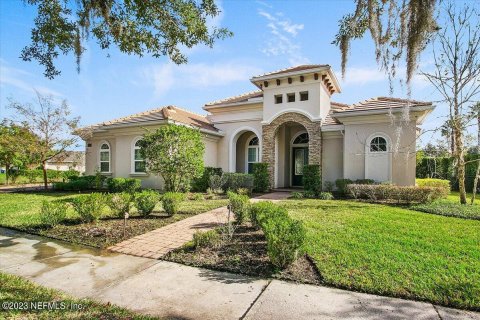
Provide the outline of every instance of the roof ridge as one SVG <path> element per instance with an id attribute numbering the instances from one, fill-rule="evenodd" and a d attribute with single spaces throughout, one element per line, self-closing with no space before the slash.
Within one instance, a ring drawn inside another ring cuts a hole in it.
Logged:
<path id="1" fill-rule="evenodd" d="M 263 74 L 252 77 L 255 78 L 262 77 L 278 73 L 282 73 L 287 72 L 293 69 L 295 69 L 301 67 L 315 68 L 316 67 L 326 66 L 327 65 L 317 64 L 298 64 L 300 65 L 296 65 L 281 69 L 280 69 L 273 71 L 267 72 Z"/>
<path id="2" fill-rule="evenodd" d="M 210 123 L 210 121 L 208 121 L 207 115 L 203 115 L 186 109 L 184 108 L 179 107 L 174 105 L 170 105 L 163 108 L 165 108 L 172 107 L 181 111 L 194 115 L 204 118 L 206 121 Z"/>
<path id="3" fill-rule="evenodd" d="M 229 100 L 241 98 L 246 96 L 255 94 L 264 92 L 261 90 L 255 90 L 253 91 L 252 91 L 244 93 L 234 96 L 232 96 L 225 98 L 209 102 L 204 105 L 207 106 L 211 106 L 209 105 L 219 104 L 225 102 Z"/>

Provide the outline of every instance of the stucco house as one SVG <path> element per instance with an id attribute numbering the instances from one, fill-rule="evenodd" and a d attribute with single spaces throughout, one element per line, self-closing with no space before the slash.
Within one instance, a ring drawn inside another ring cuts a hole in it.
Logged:
<path id="1" fill-rule="evenodd" d="M 386 97 L 377 97 L 350 105 L 332 101 L 332 96 L 340 93 L 341 89 L 333 71 L 329 65 L 301 65 L 253 77 L 251 81 L 259 90 L 205 104 L 203 108 L 208 115 L 199 115 L 175 106 L 168 106 L 83 128 L 78 134 L 86 141 L 86 174 L 92 174 L 97 170 L 111 177 L 138 177 L 145 187 L 162 188 L 162 178 L 146 174 L 137 143 L 146 129 L 153 129 L 169 123 L 191 126 L 202 131 L 206 149 L 204 157 L 205 166 L 220 167 L 226 172 L 250 172 L 254 162 L 268 162 L 269 166 L 271 183 L 274 188 L 302 186 L 303 164 L 321 164 L 323 182 L 344 178 L 357 179 L 373 179 L 377 181 L 389 181 L 398 185 L 413 185 L 415 181 L 415 148 L 419 127 L 434 108 L 433 103 Z"/>

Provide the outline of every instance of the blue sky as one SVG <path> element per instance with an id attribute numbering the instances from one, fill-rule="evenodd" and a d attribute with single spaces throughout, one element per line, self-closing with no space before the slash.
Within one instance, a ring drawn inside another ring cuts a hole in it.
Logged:
<path id="1" fill-rule="evenodd" d="M 202 106 L 207 102 L 257 89 L 248 81 L 252 76 L 298 64 L 309 63 L 330 64 L 338 75 L 343 92 L 332 97 L 335 102 L 352 103 L 372 97 L 389 95 L 388 82 L 383 72 L 379 71 L 374 58 L 373 43 L 367 38 L 352 43 L 346 79 L 340 77 L 340 54 L 338 48 L 331 44 L 337 30 L 338 21 L 344 14 L 352 11 L 354 4 L 353 0 L 335 1 L 221 1 L 222 15 L 208 23 L 212 25 L 226 27 L 235 33 L 233 37 L 216 43 L 215 48 L 199 47 L 188 50 L 189 64 L 180 66 L 174 65 L 165 58 L 138 57 L 125 55 L 114 49 L 102 52 L 94 41 L 89 42 L 81 63 L 81 71 L 77 74 L 74 56 L 62 56 L 56 62 L 63 73 L 52 81 L 43 77 L 43 68 L 35 62 L 24 62 L 19 57 L 21 49 L 30 42 L 30 32 L 35 14 L 34 8 L 25 4 L 20 0 L 0 1 L 0 118 L 11 115 L 7 107 L 9 97 L 19 101 L 33 101 L 34 90 L 67 100 L 75 115 L 81 116 L 81 125 L 87 125 L 170 104 L 175 105 L 203 114 Z M 432 87 L 423 79 L 417 77 L 413 80 L 412 99 L 431 101 L 438 99 Z M 440 106 L 428 119 L 424 127 L 430 129 L 442 123 L 445 108 Z M 406 89 L 396 85 L 393 96 L 406 98 Z M 427 52 L 422 58 L 421 65 L 428 65 L 429 58 Z"/>

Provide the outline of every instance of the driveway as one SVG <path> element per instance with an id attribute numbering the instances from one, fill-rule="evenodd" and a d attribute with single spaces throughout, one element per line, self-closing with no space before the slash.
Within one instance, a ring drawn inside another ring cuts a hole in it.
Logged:
<path id="1" fill-rule="evenodd" d="M 190 267 L 169 262 L 127 255 L 78 246 L 0 228 L 0 271 L 22 276 L 44 286 L 59 289 L 77 297 L 88 297 L 104 302 L 109 302 L 141 313 L 170 318 L 193 319 L 394 319 L 480 319 L 480 314 L 435 306 L 427 303 L 378 296 L 324 287 L 290 283 L 282 281 L 262 279 Z"/>

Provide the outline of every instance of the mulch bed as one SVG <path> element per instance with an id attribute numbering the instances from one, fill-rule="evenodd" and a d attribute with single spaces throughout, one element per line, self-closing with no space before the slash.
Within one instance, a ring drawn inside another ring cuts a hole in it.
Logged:
<path id="1" fill-rule="evenodd" d="M 40 226 L 30 226 L 20 229 L 23 231 L 69 242 L 101 248 L 105 248 L 129 238 L 148 232 L 194 215 L 180 213 L 173 216 L 167 216 L 160 213 L 146 217 L 135 216 L 128 218 L 124 236 L 124 219 L 114 218 L 101 219 L 97 222 L 87 223 L 82 223 L 76 220 L 71 220 L 65 221 L 62 225 L 58 225 L 52 228 L 48 228 Z"/>
<path id="2" fill-rule="evenodd" d="M 193 266 L 254 276 L 267 277 L 271 277 L 298 282 L 314 284 L 321 284 L 322 280 L 314 265 L 307 256 L 301 256 L 291 265 L 286 270 L 278 271 L 270 262 L 267 254 L 266 245 L 266 240 L 262 231 L 249 226 L 239 226 L 236 230 L 232 240 L 230 241 L 224 241 L 218 246 L 214 248 L 206 247 L 196 249 L 189 245 L 171 252 L 162 259 Z"/>

